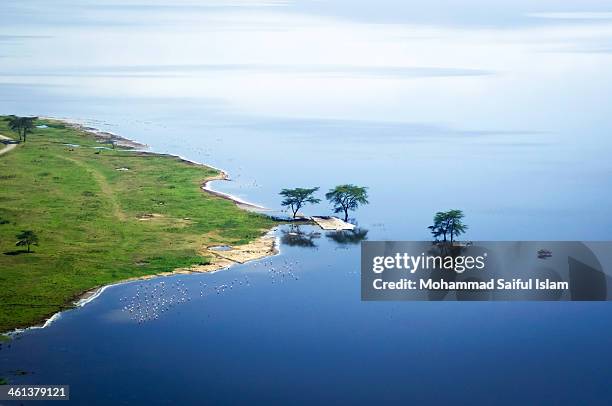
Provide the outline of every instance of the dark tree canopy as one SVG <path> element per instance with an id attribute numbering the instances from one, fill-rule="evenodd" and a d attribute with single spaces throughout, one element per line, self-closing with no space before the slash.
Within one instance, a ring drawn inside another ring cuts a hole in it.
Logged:
<path id="1" fill-rule="evenodd" d="M 18 240 L 16 246 L 27 246 L 27 252 L 31 252 L 30 249 L 31 245 L 38 245 L 38 237 L 34 231 L 30 230 L 24 230 L 16 236 Z"/>
<path id="2" fill-rule="evenodd" d="M 8 121 L 8 125 L 11 130 L 18 133 L 20 141 L 21 139 L 21 118 L 19 117 L 13 116 L 9 116 Z"/>
<path id="3" fill-rule="evenodd" d="M 313 195 L 319 188 L 316 187 L 312 188 L 306 188 L 284 189 L 278 194 L 286 198 L 281 203 L 282 206 L 290 208 L 292 212 L 293 218 L 295 218 L 299 209 L 303 207 L 307 203 L 315 204 L 320 202 L 320 199 L 314 197 Z"/>
<path id="4" fill-rule="evenodd" d="M 348 212 L 356 210 L 360 204 L 368 204 L 367 187 L 362 187 L 349 184 L 337 186 L 329 191 L 325 196 L 328 201 L 334 206 L 334 213 L 344 213 L 344 221 L 348 221 Z"/>
<path id="5" fill-rule="evenodd" d="M 34 122 L 39 117 L 27 117 L 9 116 L 8 120 L 9 122 L 9 128 L 13 131 L 18 133 L 19 139 L 25 142 L 27 138 L 27 134 L 32 132 L 35 127 Z"/>
<path id="6" fill-rule="evenodd" d="M 450 243 L 454 242 L 454 238 L 464 233 L 468 229 L 467 225 L 463 224 L 464 213 L 460 210 L 455 209 L 444 212 L 437 212 L 434 217 L 434 224 L 428 227 L 431 231 L 433 236 L 437 241 L 441 235 L 445 243 L 450 235 Z"/>

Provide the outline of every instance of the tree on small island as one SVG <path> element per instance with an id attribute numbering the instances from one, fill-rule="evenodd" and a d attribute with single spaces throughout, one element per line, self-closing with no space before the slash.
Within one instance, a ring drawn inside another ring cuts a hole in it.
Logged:
<path id="1" fill-rule="evenodd" d="M 340 213 L 344 212 L 344 221 L 348 221 L 348 212 L 356 210 L 360 204 L 368 204 L 367 187 L 362 187 L 349 184 L 337 186 L 329 191 L 325 196 L 328 201 L 334 205 L 334 213 Z"/>
<path id="2" fill-rule="evenodd" d="M 307 203 L 315 204 L 320 202 L 320 199 L 314 197 L 313 194 L 320 188 L 315 187 L 313 188 L 306 188 L 284 189 L 278 194 L 285 197 L 281 204 L 282 206 L 291 208 L 292 213 L 293 217 L 295 220 L 298 211 Z"/>
<path id="3" fill-rule="evenodd" d="M 27 134 L 32 132 L 34 128 L 34 121 L 39 117 L 27 117 L 9 116 L 8 120 L 9 122 L 9 128 L 13 131 L 17 132 L 19 136 L 19 140 L 26 142 L 27 138 Z"/>
<path id="4" fill-rule="evenodd" d="M 441 235 L 443 238 L 443 242 L 447 243 L 447 236 L 450 235 L 450 243 L 454 243 L 454 238 L 459 236 L 464 233 L 468 229 L 467 225 L 463 224 L 462 219 L 465 217 L 463 211 L 454 209 L 444 212 L 437 212 L 434 217 L 434 224 L 428 227 L 436 240 L 437 241 Z"/>
<path id="5" fill-rule="evenodd" d="M 27 246 L 27 252 L 30 253 L 31 251 L 31 245 L 38 245 L 38 237 L 34 231 L 30 230 L 25 230 L 20 233 L 16 235 L 18 240 L 16 246 Z"/>

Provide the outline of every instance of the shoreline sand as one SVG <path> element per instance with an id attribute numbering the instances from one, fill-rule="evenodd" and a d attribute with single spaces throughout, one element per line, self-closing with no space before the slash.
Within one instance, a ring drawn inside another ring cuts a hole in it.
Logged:
<path id="1" fill-rule="evenodd" d="M 55 122 L 66 125 L 74 129 L 91 134 L 99 143 L 108 143 L 113 142 L 117 146 L 132 149 L 141 149 L 148 148 L 148 145 L 127 138 L 111 132 L 98 129 L 84 124 L 73 119 L 65 118 L 39 117 L 42 119 Z"/>
<path id="2" fill-rule="evenodd" d="M 252 210 L 261 212 L 270 210 L 264 207 L 244 200 L 230 194 L 214 190 L 209 184 L 214 181 L 220 181 L 218 180 L 226 181 L 230 180 L 228 175 L 225 171 L 221 170 L 221 172 L 218 176 L 210 178 L 202 183 L 201 188 L 206 192 L 212 195 L 225 199 L 232 201 L 238 206 L 246 210 Z M 214 168 L 218 170 L 220 169 Z"/>
<path id="3" fill-rule="evenodd" d="M 233 195 L 215 190 L 209 185 L 214 181 L 231 181 L 229 174 L 223 169 L 204 163 L 191 160 L 179 155 L 164 153 L 158 153 L 146 150 L 149 146 L 145 144 L 108 131 L 101 130 L 94 127 L 83 124 L 73 119 L 61 119 L 44 117 L 45 120 L 54 121 L 59 123 L 66 124 L 75 129 L 92 134 L 96 140 L 102 143 L 112 141 L 118 146 L 130 149 L 137 153 L 145 155 L 166 156 L 179 159 L 185 163 L 202 166 L 216 170 L 221 173 L 217 176 L 204 180 L 201 186 L 203 190 L 212 195 L 232 201 L 241 208 L 261 212 L 270 210 L 262 206 L 245 200 Z"/>
<path id="4" fill-rule="evenodd" d="M 23 328 L 17 328 L 8 332 L 0 333 L 9 337 L 34 329 L 46 328 L 59 318 L 63 312 L 73 310 L 84 306 L 101 296 L 106 289 L 115 286 L 133 282 L 183 274 L 212 273 L 227 269 L 236 264 L 242 264 L 277 255 L 280 253 L 278 237 L 274 235 L 276 228 L 275 226 L 266 233 L 250 243 L 231 247 L 230 251 L 215 251 L 203 246 L 202 254 L 212 257 L 212 263 L 205 265 L 195 265 L 170 271 L 130 278 L 113 283 L 96 287 L 76 295 L 72 301 L 72 307 L 55 313 L 37 324 Z M 219 180 L 229 181 L 229 177 L 226 171 L 206 164 L 193 161 L 177 155 L 138 150 L 136 148 L 147 148 L 147 145 L 118 135 L 91 127 L 66 119 L 44 117 L 43 119 L 69 125 L 73 128 L 93 135 L 98 142 L 113 141 L 118 146 L 132 150 L 138 154 L 145 155 L 165 156 L 178 159 L 188 164 L 211 168 L 220 172 L 219 174 L 205 179 L 201 184 L 201 190 L 214 196 L 234 202 L 236 206 L 244 210 L 250 210 L 259 212 L 269 210 L 264 207 L 243 200 L 235 196 L 214 190 L 208 185 L 212 182 Z"/>
<path id="5" fill-rule="evenodd" d="M 113 283 L 96 287 L 82 293 L 72 300 L 72 307 L 59 311 L 37 324 L 23 328 L 18 328 L 0 334 L 10 337 L 23 333 L 27 331 L 46 328 L 61 317 L 64 312 L 83 307 L 97 299 L 109 288 L 125 284 L 179 275 L 204 274 L 211 274 L 220 271 L 226 270 L 235 265 L 239 265 L 269 257 L 275 256 L 280 254 L 278 237 L 274 236 L 277 227 L 250 243 L 233 247 L 230 251 L 216 252 L 206 248 L 205 252 L 212 255 L 216 260 L 206 265 L 195 265 L 185 268 L 178 268 L 171 271 L 129 278 Z"/>

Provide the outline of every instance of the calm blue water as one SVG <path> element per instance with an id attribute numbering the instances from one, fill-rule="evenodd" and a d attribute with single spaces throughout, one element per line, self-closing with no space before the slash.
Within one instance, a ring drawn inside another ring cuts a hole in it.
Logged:
<path id="1" fill-rule="evenodd" d="M 457 207 L 466 211 L 470 240 L 610 240 L 611 218 L 609 83 L 612 79 L 612 3 L 603 1 L 495 2 L 390 2 L 367 5 L 344 2 L 268 1 L 199 2 L 191 1 L 64 1 L 20 0 L 0 4 L 0 112 L 70 118 L 147 143 L 155 151 L 177 154 L 228 170 L 233 180 L 214 187 L 277 210 L 281 187 L 320 186 L 323 192 L 341 182 L 368 185 L 371 204 L 356 211 L 355 220 L 371 239 L 425 239 L 433 212 Z M 396 402 L 422 404 L 610 404 L 611 308 L 605 303 L 361 303 L 359 285 L 359 244 L 343 244 L 316 228 L 302 226 L 296 238 L 286 226 L 276 231 L 282 242 L 280 256 L 209 275 L 180 276 L 114 286 L 85 307 L 67 312 L 47 329 L 28 331 L 0 349 L 0 374 L 17 383 L 70 384 L 74 404 L 150 403 L 349 403 Z M 328 214 L 330 208 L 323 204 L 307 208 L 307 214 Z"/>
<path id="2" fill-rule="evenodd" d="M 28 332 L 0 351 L 3 368 L 26 370 L 30 375 L 13 377 L 15 382 L 42 383 L 71 383 L 73 401 L 83 404 L 150 403 L 201 403 L 220 404 L 261 402 L 303 404 L 337 402 L 362 404 L 385 401 L 396 402 L 478 404 L 605 404 L 610 397 L 608 366 L 612 360 L 609 336 L 612 326 L 607 303 L 519 303 L 415 302 L 385 303 L 361 302 L 357 266 L 358 248 L 343 246 L 322 235 L 311 248 L 282 245 L 283 255 L 264 261 L 209 275 L 180 276 L 127 284 L 108 289 L 101 298 L 80 309 L 65 313 L 50 328 Z M 139 291 L 161 289 L 161 282 L 166 283 L 167 297 L 183 297 L 184 288 L 190 300 L 176 305 L 156 319 L 139 323 L 130 312 L 121 310 Z M 217 295 L 215 287 L 229 286 Z"/>

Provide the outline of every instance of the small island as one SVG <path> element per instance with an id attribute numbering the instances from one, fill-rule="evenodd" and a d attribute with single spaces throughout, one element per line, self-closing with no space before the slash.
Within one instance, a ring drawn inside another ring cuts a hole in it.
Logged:
<path id="1" fill-rule="evenodd" d="M 274 238 L 264 235 L 278 223 L 266 216 L 242 209 L 234 202 L 207 192 L 201 187 L 207 180 L 224 178 L 220 171 L 172 156 L 139 151 L 140 145 L 122 138 L 58 120 L 34 119 L 23 137 L 13 117 L 0 115 L 0 134 L 5 137 L 0 149 L 0 183 L 0 333 L 40 323 L 55 313 L 74 306 L 75 301 L 102 286 L 121 281 L 175 272 L 207 272 L 275 253 Z M 208 248 L 229 245 L 233 250 L 220 252 Z"/>

